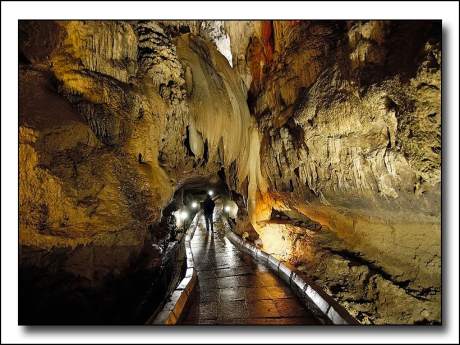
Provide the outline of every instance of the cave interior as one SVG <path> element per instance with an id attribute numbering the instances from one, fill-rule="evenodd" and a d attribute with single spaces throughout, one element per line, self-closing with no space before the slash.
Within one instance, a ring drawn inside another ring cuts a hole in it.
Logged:
<path id="1" fill-rule="evenodd" d="M 213 21 L 196 20 L 76 21 L 20 20 L 19 25 L 19 323 L 26 325 L 72 324 L 145 324 L 164 304 L 171 287 L 185 275 L 183 239 L 193 220 L 201 217 L 202 202 L 211 191 L 216 201 L 216 237 L 230 231 L 291 267 L 334 299 L 360 324 L 441 324 L 441 21 L 334 20 L 330 21 Z M 276 306 L 275 320 L 296 321 L 286 316 L 294 309 L 273 296 L 266 300 Z M 215 264 L 231 270 L 235 268 L 217 256 L 225 254 L 226 240 L 216 238 Z M 256 271 L 242 274 L 269 275 L 249 260 L 247 265 Z M 202 281 L 205 274 L 198 270 L 200 291 L 214 283 Z M 204 225 L 199 225 L 196 241 L 203 238 Z M 251 305 L 239 306 L 251 317 Z"/>

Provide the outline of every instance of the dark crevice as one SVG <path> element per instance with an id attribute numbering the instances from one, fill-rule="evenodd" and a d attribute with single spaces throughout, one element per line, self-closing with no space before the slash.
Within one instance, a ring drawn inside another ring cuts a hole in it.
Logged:
<path id="1" fill-rule="evenodd" d="M 300 167 L 298 167 L 294 169 L 294 174 L 296 175 L 297 179 L 300 179 L 299 168 Z"/>
<path id="2" fill-rule="evenodd" d="M 202 166 L 205 166 L 207 164 L 209 157 L 209 151 L 208 144 L 208 140 L 206 139 L 204 144 L 204 148 L 203 161 Z"/>
<path id="3" fill-rule="evenodd" d="M 226 183 L 226 179 L 225 168 L 223 167 L 222 166 L 218 172 L 218 175 L 222 182 L 225 183 Z"/>
<path id="4" fill-rule="evenodd" d="M 20 49 L 18 53 L 18 58 L 19 64 L 24 65 L 31 65 L 31 63 L 30 61 Z"/>
<path id="5" fill-rule="evenodd" d="M 280 222 L 280 221 L 284 223 L 293 225 L 293 226 L 305 228 L 311 231 L 319 231 L 322 227 L 322 225 L 302 215 L 298 214 L 296 215 L 291 209 L 289 215 L 282 211 L 274 208 L 273 207 L 270 218 L 270 221 Z"/>
<path id="6" fill-rule="evenodd" d="M 186 134 L 185 138 L 183 142 L 184 146 L 185 146 L 187 155 L 191 157 L 195 157 L 195 155 L 191 149 L 190 144 L 189 127 L 188 125 L 186 128 Z"/>
<path id="7" fill-rule="evenodd" d="M 292 139 L 292 143 L 296 149 L 299 149 L 304 145 L 305 141 L 305 133 L 301 126 L 295 123 L 295 121 L 292 117 L 287 121 L 286 126 Z"/>

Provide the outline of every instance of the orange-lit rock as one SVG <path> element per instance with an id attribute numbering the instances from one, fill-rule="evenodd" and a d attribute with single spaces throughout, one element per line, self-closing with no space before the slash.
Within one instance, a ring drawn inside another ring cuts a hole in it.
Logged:
<path id="1" fill-rule="evenodd" d="M 263 52 L 264 33 L 268 37 L 267 27 L 244 26 L 252 44 L 235 44 L 235 53 L 247 57 L 240 62 L 239 70 L 244 71 L 243 65 L 250 66 L 253 77 L 248 99 L 251 111 L 257 119 L 262 138 L 261 155 L 262 171 L 268 182 L 273 201 L 260 203 L 256 208 L 261 219 L 266 220 L 270 208 L 296 211 L 324 225 L 326 235 L 319 241 L 301 240 L 291 241 L 292 252 L 284 255 L 307 265 L 326 261 L 315 273 L 324 286 L 332 285 L 338 274 L 331 267 L 349 262 L 350 257 L 360 261 L 360 270 L 372 264 L 379 282 L 365 280 L 366 286 L 362 294 L 355 295 L 360 280 L 354 278 L 347 281 L 348 288 L 340 293 L 348 308 L 365 322 L 390 323 L 436 322 L 440 320 L 440 230 L 440 113 L 441 80 L 440 69 L 440 23 L 375 21 L 351 22 L 305 22 L 274 21 L 272 25 L 274 48 L 273 59 L 269 64 Z M 276 226 L 270 225 L 268 230 L 255 226 L 267 248 L 276 248 L 289 238 L 286 226 L 280 226 L 276 236 Z M 364 309 L 361 303 L 372 282 L 388 292 L 387 300 L 400 300 L 402 306 L 392 311 L 381 301 L 372 298 Z M 340 248 L 335 255 L 329 248 L 333 246 Z M 344 278 L 349 272 L 345 268 L 342 273 Z M 405 315 L 401 308 L 411 309 Z"/>

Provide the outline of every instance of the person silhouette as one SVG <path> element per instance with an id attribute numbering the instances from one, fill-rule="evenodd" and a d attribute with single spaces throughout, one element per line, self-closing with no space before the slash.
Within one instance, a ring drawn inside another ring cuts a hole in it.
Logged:
<path id="1" fill-rule="evenodd" d="M 215 205 L 215 203 L 209 195 L 207 195 L 207 196 L 203 203 L 203 207 L 206 224 L 206 228 L 208 232 L 210 227 L 211 228 L 211 232 L 213 232 L 213 212 Z"/>

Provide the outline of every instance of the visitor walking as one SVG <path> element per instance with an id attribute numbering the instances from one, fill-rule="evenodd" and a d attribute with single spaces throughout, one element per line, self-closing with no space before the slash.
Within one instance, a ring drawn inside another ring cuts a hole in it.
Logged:
<path id="1" fill-rule="evenodd" d="M 205 215 L 206 227 L 206 228 L 208 232 L 210 227 L 211 228 L 211 232 L 213 232 L 213 212 L 215 205 L 215 203 L 209 195 L 207 195 L 207 196 L 203 203 L 204 215 Z"/>

